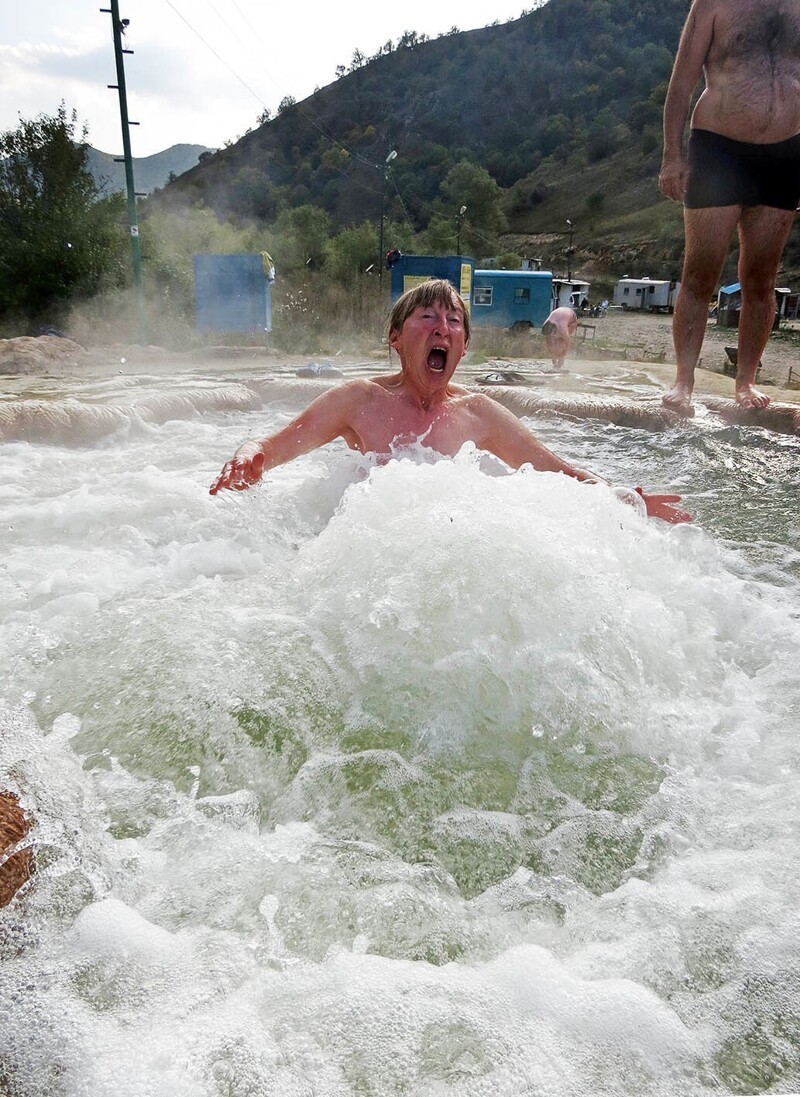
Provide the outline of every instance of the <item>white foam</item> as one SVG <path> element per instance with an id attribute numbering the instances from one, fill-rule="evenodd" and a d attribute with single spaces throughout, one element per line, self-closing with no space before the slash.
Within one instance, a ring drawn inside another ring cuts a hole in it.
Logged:
<path id="1" fill-rule="evenodd" d="M 279 409 L 251 379 L 241 405 L 193 380 L 191 399 L 153 377 L 78 394 L 128 408 L 164 394 L 160 413 L 107 433 L 0 446 L 0 650 L 0 776 L 34 815 L 39 881 L 0 915 L 0 1063 L 25 1094 L 300 1097 L 365 1093 L 515 1097 L 524 1092 L 674 1094 L 798 1088 L 795 1036 L 782 1023 L 798 999 L 798 872 L 797 590 L 790 577 L 766 583 L 747 540 L 725 545 L 712 528 L 677 529 L 645 521 L 606 489 L 526 472 L 510 475 L 465 449 L 455 461 L 432 461 L 429 451 L 376 467 L 336 446 L 282 468 L 251 493 L 210 498 L 207 487 L 238 441 L 284 423 L 300 391 L 278 380 Z M 664 452 L 636 434 L 625 458 L 625 433 L 590 427 L 576 439 L 565 427 L 552 448 L 592 449 L 590 464 L 649 465 L 656 478 Z"/>

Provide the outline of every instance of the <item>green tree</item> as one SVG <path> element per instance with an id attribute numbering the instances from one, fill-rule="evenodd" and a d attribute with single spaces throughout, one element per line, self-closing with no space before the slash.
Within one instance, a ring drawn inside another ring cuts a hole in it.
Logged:
<path id="1" fill-rule="evenodd" d="M 521 269 L 522 262 L 522 258 L 518 253 L 511 251 L 507 251 L 497 255 L 496 259 L 497 269 L 504 270 L 517 270 Z"/>
<path id="2" fill-rule="evenodd" d="M 503 191 L 485 168 L 467 160 L 462 160 L 450 169 L 440 188 L 443 198 L 437 213 L 447 218 L 449 212 L 454 237 L 456 230 L 456 216 L 463 205 L 467 207 L 461 221 L 461 249 L 463 253 L 478 255 L 492 254 L 496 249 L 497 234 L 507 229 L 507 221 L 502 207 Z"/>
<path id="3" fill-rule="evenodd" d="M 422 236 L 422 245 L 426 253 L 435 254 L 455 254 L 457 246 L 457 229 L 456 218 L 442 213 L 435 213 L 431 218 Z M 462 239 L 462 253 L 466 250 Z"/>
<path id="4" fill-rule="evenodd" d="M 616 143 L 616 119 L 614 114 L 609 108 L 605 108 L 596 114 L 592 121 L 591 127 L 588 134 L 587 151 L 589 162 L 595 162 L 605 158 L 613 153 Z"/>
<path id="5" fill-rule="evenodd" d="M 378 230 L 375 224 L 367 221 L 358 226 L 342 230 L 331 242 L 328 269 L 334 278 L 344 283 L 360 273 L 364 273 L 370 264 L 374 264 L 378 248 Z"/>
<path id="6" fill-rule="evenodd" d="M 21 120 L 16 129 L 0 134 L 0 317 L 34 324 L 44 320 L 63 322 L 72 301 L 91 296 L 105 285 L 118 284 L 124 279 L 127 240 L 119 226 L 124 207 L 121 195 L 100 199 L 93 179 L 86 166 L 85 130 L 76 140 L 76 114 L 68 118 L 63 102 L 55 116 L 41 115 L 33 120 Z"/>
<path id="7" fill-rule="evenodd" d="M 305 203 L 283 211 L 278 217 L 274 226 L 275 248 L 273 253 L 282 271 L 298 270 L 303 268 L 318 269 L 324 266 L 328 254 L 330 230 L 330 217 L 325 211 L 309 203 Z"/>
<path id="8" fill-rule="evenodd" d="M 148 288 L 158 294 L 159 301 L 168 301 L 180 311 L 191 312 L 194 290 L 193 259 L 194 254 L 227 254 L 259 252 L 269 247 L 262 232 L 254 228 L 240 229 L 229 222 L 220 222 L 212 211 L 198 203 L 193 207 L 178 213 L 155 208 L 142 220 L 140 238 L 143 263 L 146 272 Z"/>

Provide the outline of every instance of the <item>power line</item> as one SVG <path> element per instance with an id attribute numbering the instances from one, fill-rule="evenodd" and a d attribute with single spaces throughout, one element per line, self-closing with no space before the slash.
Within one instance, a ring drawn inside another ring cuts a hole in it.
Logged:
<path id="1" fill-rule="evenodd" d="M 413 232 L 417 232 L 415 228 L 406 207 L 395 178 L 390 167 L 388 170 L 388 174 L 401 205 L 406 221 Z"/>
<path id="2" fill-rule="evenodd" d="M 260 95 L 253 90 L 246 82 L 221 56 L 205 39 L 175 6 L 171 0 L 163 0 L 207 48 L 260 104 L 266 110 L 266 105 Z"/>
<path id="3" fill-rule="evenodd" d="M 258 31 L 243 12 L 236 0 L 231 0 L 233 6 L 258 40 L 263 47 L 264 44 L 262 40 Z"/>
<path id="4" fill-rule="evenodd" d="M 220 21 L 233 35 L 242 45 L 249 47 L 251 43 L 242 38 L 237 30 L 225 18 L 211 0 L 206 0 L 209 7 Z M 252 33 L 257 34 L 254 28 L 251 27 Z M 239 15 L 243 14 L 239 10 Z"/>
<path id="5" fill-rule="evenodd" d="M 343 152 L 349 159 L 351 168 L 358 164 L 380 171 L 384 170 L 383 166 L 352 150 L 336 137 L 319 118 L 302 105 L 295 103 L 291 107 L 329 143 Z M 220 54 L 179 10 L 171 0 L 163 0 L 201 42 L 234 77 L 256 100 L 263 108 L 267 109 L 263 99 Z M 333 167 L 334 172 L 342 178 L 369 194 L 378 195 L 380 190 L 357 178 L 343 167 Z M 389 167 L 387 172 L 402 209 L 405 220 L 412 231 L 416 230 L 394 176 Z M 234 8 L 249 28 L 255 38 L 264 45 L 259 33 L 242 10 L 236 0 L 231 0 Z M 241 42 L 242 38 L 218 10 L 211 0 L 207 0 L 210 8 L 225 27 Z"/>
<path id="6" fill-rule="evenodd" d="M 251 88 L 247 83 L 236 71 L 199 32 L 192 24 L 176 7 L 171 0 L 163 1 L 173 10 L 192 32 L 259 103 L 264 109 L 268 109 L 262 97 Z M 323 124 L 305 108 L 295 103 L 293 105 L 300 115 L 327 140 L 347 154 L 350 158 L 372 168 L 379 168 L 376 164 L 350 149 L 324 128 Z M 224 24 L 232 30 L 211 4 L 209 4 Z"/>

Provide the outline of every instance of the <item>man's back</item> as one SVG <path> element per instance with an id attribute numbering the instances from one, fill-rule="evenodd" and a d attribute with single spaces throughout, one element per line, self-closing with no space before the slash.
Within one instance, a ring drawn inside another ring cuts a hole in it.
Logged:
<path id="1" fill-rule="evenodd" d="M 709 41 L 704 63 L 706 86 L 693 115 L 692 124 L 695 128 L 710 130 L 737 140 L 761 143 L 782 141 L 800 132 L 800 0 L 696 0 L 689 18 L 697 20 L 697 35 Z"/>

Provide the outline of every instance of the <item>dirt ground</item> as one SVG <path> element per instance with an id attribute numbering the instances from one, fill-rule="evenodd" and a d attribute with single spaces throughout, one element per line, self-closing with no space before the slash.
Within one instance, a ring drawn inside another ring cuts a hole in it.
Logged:
<path id="1" fill-rule="evenodd" d="M 553 373 L 545 354 L 544 341 L 538 332 L 514 344 L 509 343 L 494 357 L 490 341 L 478 336 L 462 369 L 473 381 L 480 382 L 493 371 L 498 380 L 502 371 L 520 371 L 530 383 L 543 385 L 550 394 L 596 391 L 649 404 L 660 404 L 661 395 L 674 383 L 675 371 L 671 316 L 613 309 L 603 318 L 581 317 L 578 332 L 573 338 L 565 372 Z M 783 323 L 779 332 L 771 336 L 764 353 L 757 383 L 770 397 L 773 405 L 800 406 L 800 322 Z M 713 319 L 708 324 L 695 380 L 695 398 L 734 400 L 734 375 L 724 370 L 729 363 L 725 348 L 737 346 L 737 330 L 718 327 Z M 475 356 L 476 345 L 484 354 Z"/>
<path id="2" fill-rule="evenodd" d="M 640 313 L 620 310 L 611 310 L 605 318 L 582 318 L 581 323 L 596 325 L 595 329 L 580 329 L 576 341 L 576 350 L 579 356 L 584 343 L 587 353 L 591 353 L 592 344 L 603 345 L 612 344 L 626 349 L 627 359 L 648 362 L 662 362 L 674 365 L 675 358 L 672 336 L 672 316 L 665 314 Z M 800 335 L 800 322 L 788 321 L 782 325 L 779 333 L 770 338 L 762 360 L 759 383 L 788 389 L 794 383 L 800 384 L 800 337 L 796 343 L 793 335 Z M 724 347 L 735 347 L 737 343 L 737 330 L 718 327 L 712 318 L 708 324 L 703 344 L 697 377 L 697 385 L 702 386 L 702 371 L 721 372 L 727 359 Z"/>
<path id="3" fill-rule="evenodd" d="M 481 383 L 492 371 L 520 371 L 522 383 L 544 386 L 545 391 L 571 393 L 605 389 L 619 396 L 660 404 L 661 394 L 674 382 L 674 354 L 671 316 L 613 309 L 603 318 L 582 317 L 563 373 L 553 373 L 540 332 L 517 336 L 502 332 L 477 331 L 458 377 L 464 382 Z M 44 337 L 0 340 L 0 373 L 6 377 L 6 390 L 11 377 L 78 375 L 88 373 L 130 373 L 145 367 L 154 372 L 184 371 L 213 364 L 213 368 L 227 372 L 270 362 L 281 371 L 306 364 L 310 358 L 331 359 L 348 375 L 363 370 L 369 372 L 396 367 L 396 360 L 390 365 L 386 344 L 377 342 L 362 355 L 343 350 L 334 355 L 291 356 L 269 348 L 218 346 L 179 351 L 154 346 L 85 348 L 67 339 Z M 800 322 L 788 322 L 768 341 L 758 382 L 776 403 L 800 405 Z M 733 376 L 725 373 L 726 347 L 736 346 L 737 331 L 718 327 L 712 319 L 708 324 L 695 386 L 696 395 L 733 399 Z"/>

